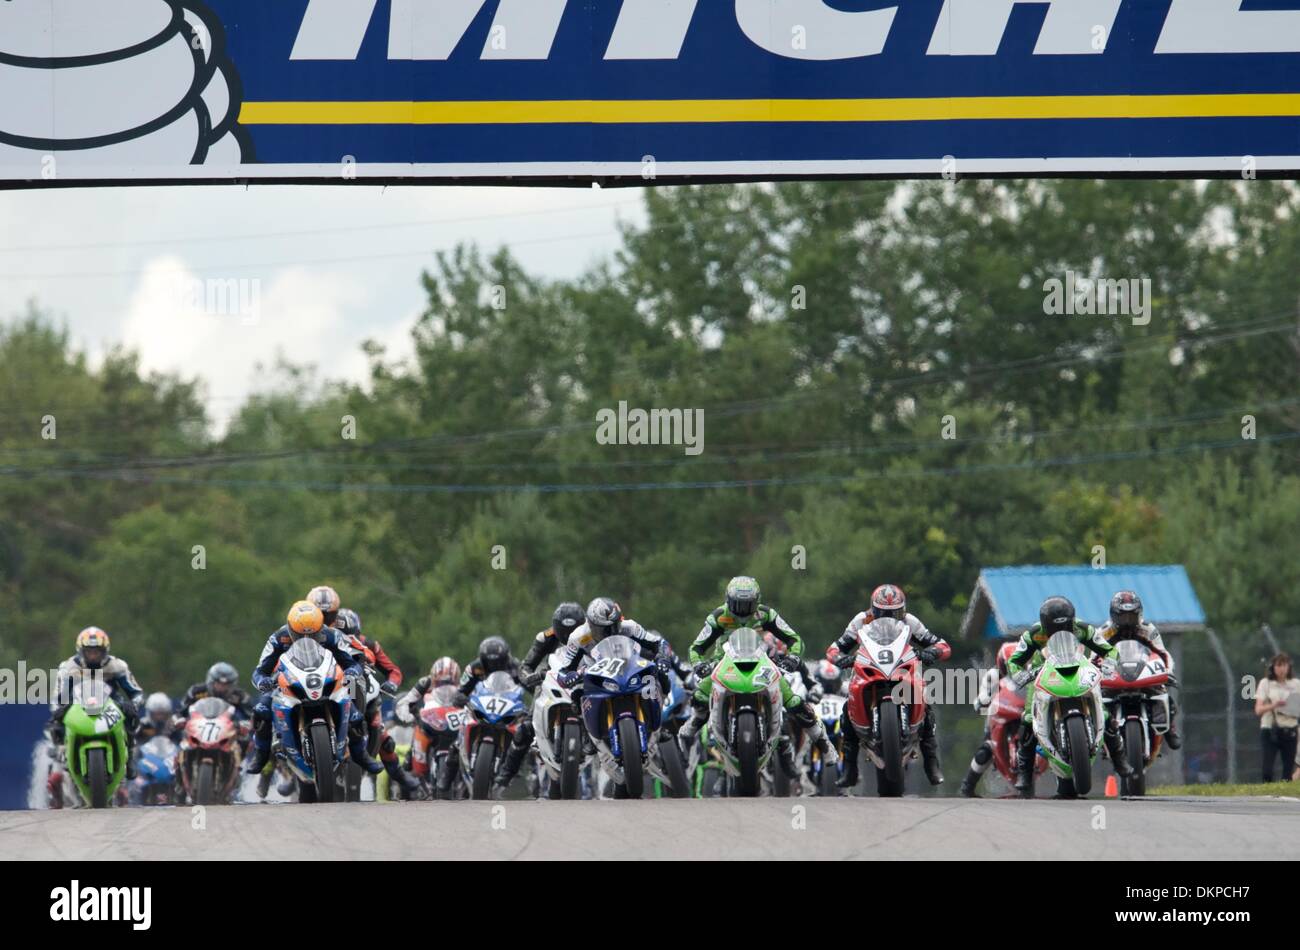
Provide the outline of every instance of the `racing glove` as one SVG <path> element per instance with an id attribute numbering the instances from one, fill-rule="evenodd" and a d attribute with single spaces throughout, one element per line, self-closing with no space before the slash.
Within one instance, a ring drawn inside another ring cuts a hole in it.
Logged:
<path id="1" fill-rule="evenodd" d="M 529 690 L 533 690 L 542 683 L 545 677 L 545 671 L 541 670 L 536 670 L 524 678 L 522 685 Z"/>
<path id="2" fill-rule="evenodd" d="M 918 651 L 918 656 L 921 661 L 927 663 L 935 662 L 940 657 L 940 651 L 935 647 L 926 647 Z"/>
<path id="3" fill-rule="evenodd" d="M 794 672 L 800 669 L 802 662 L 800 658 L 791 654 L 787 653 L 779 657 L 777 664 L 779 667 L 787 672 Z"/>
<path id="4" fill-rule="evenodd" d="M 398 692 L 398 686 L 390 681 L 386 680 L 380 685 L 380 691 L 384 694 L 390 697 L 395 697 Z"/>
<path id="5" fill-rule="evenodd" d="M 709 661 L 701 661 L 693 666 L 693 672 L 700 680 L 704 680 L 710 676 L 713 669 L 713 664 Z"/>

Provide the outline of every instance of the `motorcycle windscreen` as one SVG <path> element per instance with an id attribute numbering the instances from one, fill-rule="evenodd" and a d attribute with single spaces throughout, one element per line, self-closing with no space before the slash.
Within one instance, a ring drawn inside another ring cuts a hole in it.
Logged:
<path id="1" fill-rule="evenodd" d="M 176 754 L 176 746 L 171 740 L 163 736 L 157 736 L 144 743 L 140 748 L 140 754 L 156 757 L 164 762 L 170 763 Z"/>
<path id="2" fill-rule="evenodd" d="M 304 670 L 315 670 L 324 663 L 324 651 L 315 640 L 304 637 L 296 641 L 286 654 L 286 658 L 295 666 Z"/>
<path id="3" fill-rule="evenodd" d="M 901 621 L 891 618 L 879 618 L 868 625 L 862 632 L 862 636 L 868 640 L 880 646 L 888 646 L 896 641 L 908 631 L 907 625 Z"/>
<path id="4" fill-rule="evenodd" d="M 1072 633 L 1062 631 L 1052 635 L 1044 649 L 1044 660 L 1059 669 L 1082 665 L 1085 659 L 1082 645 Z"/>
<path id="5" fill-rule="evenodd" d="M 608 637 L 595 645 L 591 652 L 592 660 L 613 659 L 629 660 L 640 655 L 639 645 L 629 637 L 621 635 Z"/>
<path id="6" fill-rule="evenodd" d="M 224 715 L 229 707 L 228 703 L 217 697 L 206 697 L 191 707 L 191 714 L 195 713 L 206 719 L 216 719 Z"/>
<path id="7" fill-rule="evenodd" d="M 756 630 L 749 628 L 742 628 L 733 632 L 728 639 L 727 646 L 732 656 L 738 659 L 747 659 L 756 658 L 763 650 L 762 642 Z"/>
<path id="8" fill-rule="evenodd" d="M 449 685 L 442 685 L 433 690 L 426 701 L 426 705 L 433 705 L 439 707 L 453 706 L 458 692 L 456 687 Z"/>
<path id="9" fill-rule="evenodd" d="M 109 697 L 109 690 L 102 676 L 91 676 L 80 680 L 74 685 L 72 698 L 74 703 L 80 705 L 89 715 L 96 716 L 101 714 L 106 707 Z"/>
<path id="10" fill-rule="evenodd" d="M 1117 646 L 1119 652 L 1118 659 L 1118 665 L 1121 678 L 1126 681 L 1132 681 L 1140 678 L 1147 664 L 1148 655 L 1146 647 L 1134 640 L 1123 640 Z"/>

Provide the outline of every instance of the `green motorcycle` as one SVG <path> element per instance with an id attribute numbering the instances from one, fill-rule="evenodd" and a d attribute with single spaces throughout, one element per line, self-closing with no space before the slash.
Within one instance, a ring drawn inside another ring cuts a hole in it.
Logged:
<path id="1" fill-rule="evenodd" d="M 1089 661 L 1081 643 L 1069 632 L 1058 632 L 1051 637 L 1043 651 L 1043 662 L 1036 678 L 1033 699 L 1034 728 L 1039 748 L 1054 773 L 1072 783 L 1077 796 L 1086 796 L 1092 788 L 1092 767 L 1104 734 L 1104 709 L 1101 690 L 1102 672 Z"/>
<path id="2" fill-rule="evenodd" d="M 101 682 L 91 681 L 74 686 L 71 705 L 62 720 L 65 734 L 64 755 L 68 773 L 82 799 L 93 808 L 108 808 L 123 779 L 127 763 L 126 727 L 122 711 L 110 697 L 107 687 Z"/>
<path id="3" fill-rule="evenodd" d="M 761 773 L 781 734 L 782 714 L 781 684 L 782 673 L 767 655 L 757 631 L 742 627 L 731 634 L 712 673 L 709 731 L 713 744 L 721 753 L 723 769 L 736 782 L 735 794 L 742 797 L 755 797 L 759 794 Z"/>

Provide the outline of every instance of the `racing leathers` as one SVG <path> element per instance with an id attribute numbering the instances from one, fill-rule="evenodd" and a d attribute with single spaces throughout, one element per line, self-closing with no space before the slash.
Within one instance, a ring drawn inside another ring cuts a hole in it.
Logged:
<path id="1" fill-rule="evenodd" d="M 401 670 L 388 656 L 378 641 L 366 635 L 357 633 L 342 633 L 342 640 L 367 672 L 376 671 L 382 675 L 380 693 L 395 698 L 402 680 Z M 370 734 L 377 737 L 381 764 L 391 780 L 398 783 L 409 794 L 420 788 L 420 782 L 404 770 L 396 753 L 396 743 L 386 729 L 383 720 L 380 697 L 370 701 L 362 713 Z M 364 738 L 364 734 L 360 720 L 354 720 L 350 727 L 350 738 L 354 733 Z"/>
<path id="2" fill-rule="evenodd" d="M 910 641 L 922 663 L 931 663 L 948 659 L 951 655 L 951 648 L 947 641 L 935 634 L 914 614 L 906 613 L 902 619 L 910 632 Z M 853 616 L 843 632 L 827 650 L 827 657 L 833 659 L 837 666 L 847 667 L 852 665 L 857 652 L 861 632 L 877 618 L 872 607 Z M 937 786 L 944 781 L 940 763 L 934 705 L 927 702 L 925 716 L 918 738 L 925 772 L 930 783 Z M 849 717 L 849 704 L 845 703 L 841 718 L 841 732 L 844 743 L 845 769 L 837 783 L 838 787 L 853 788 L 859 781 L 859 737 Z"/>
<path id="3" fill-rule="evenodd" d="M 692 717 L 677 733 L 685 755 L 699 730 L 708 722 L 713 685 L 712 669 L 722 657 L 725 643 L 734 630 L 745 628 L 770 634 L 786 647 L 786 652 L 773 660 L 786 672 L 806 671 L 802 658 L 804 642 L 775 608 L 759 603 L 747 617 L 738 617 L 724 604 L 716 608 L 706 617 L 704 625 L 688 651 L 699 681 L 691 699 Z M 827 764 L 834 766 L 838 761 L 838 754 L 826 736 L 824 727 L 810 703 L 797 695 L 783 675 L 779 682 L 784 712 L 794 724 L 805 731 Z M 783 730 L 777 742 L 777 756 L 782 769 L 791 780 L 799 777 L 790 736 Z"/>
<path id="4" fill-rule="evenodd" d="M 1136 626 L 1120 627 L 1109 621 L 1098 628 L 1098 634 L 1111 644 L 1117 644 L 1125 640 L 1135 640 L 1152 650 L 1160 656 L 1173 683 L 1174 663 L 1172 655 L 1165 645 L 1157 627 L 1153 624 L 1144 620 Z M 1169 711 L 1169 721 L 1165 741 L 1173 750 L 1181 747 L 1182 741 L 1176 727 L 1177 703 L 1171 691 L 1164 689 L 1168 697 Z"/>
<path id="5" fill-rule="evenodd" d="M 287 624 L 270 634 L 251 677 L 254 687 L 261 693 L 253 709 L 253 752 L 246 771 L 254 774 L 262 771 L 270 757 L 272 732 L 272 702 L 276 686 L 276 670 L 280 657 L 291 648 L 296 639 Z M 347 678 L 354 679 L 363 674 L 363 667 L 344 644 L 342 632 L 329 626 L 322 628 L 314 637 L 321 646 L 332 654 Z M 371 774 L 381 771 L 383 767 L 369 758 L 362 735 L 351 728 L 352 724 L 361 722 L 361 712 L 352 705 L 349 726 L 349 752 L 353 760 Z"/>
<path id="6" fill-rule="evenodd" d="M 1041 653 L 1051 636 L 1041 623 L 1036 623 L 1023 633 L 1007 663 L 1009 673 L 1018 685 L 1029 686 L 1044 661 Z M 1034 777 L 1034 763 L 1037 745 L 1033 724 L 1033 693 L 1032 688 L 1027 696 L 1018 737 L 1016 787 L 1022 797 L 1033 797 Z M 1074 637 L 1088 650 L 1098 656 L 1112 660 L 1117 656 L 1119 650 L 1104 638 L 1096 628 L 1076 619 L 1073 628 Z M 1104 740 L 1107 752 L 1118 774 L 1123 778 L 1131 774 L 1131 767 L 1123 753 L 1123 742 L 1116 722 L 1106 714 Z"/>

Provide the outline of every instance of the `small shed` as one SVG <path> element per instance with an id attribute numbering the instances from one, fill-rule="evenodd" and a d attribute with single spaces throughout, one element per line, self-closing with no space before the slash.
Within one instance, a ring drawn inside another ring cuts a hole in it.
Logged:
<path id="1" fill-rule="evenodd" d="M 1142 598 L 1145 617 L 1166 634 L 1179 634 L 1205 627 L 1205 615 L 1183 565 L 1123 565 L 1103 568 L 1084 566 L 1037 566 L 986 568 L 981 571 L 960 631 L 963 639 L 1005 639 L 1015 637 L 1038 621 L 1039 606 L 1047 597 L 1060 594 L 1074 602 L 1079 619 L 1098 626 L 1108 620 L 1110 599 L 1117 590 L 1132 589 Z"/>

